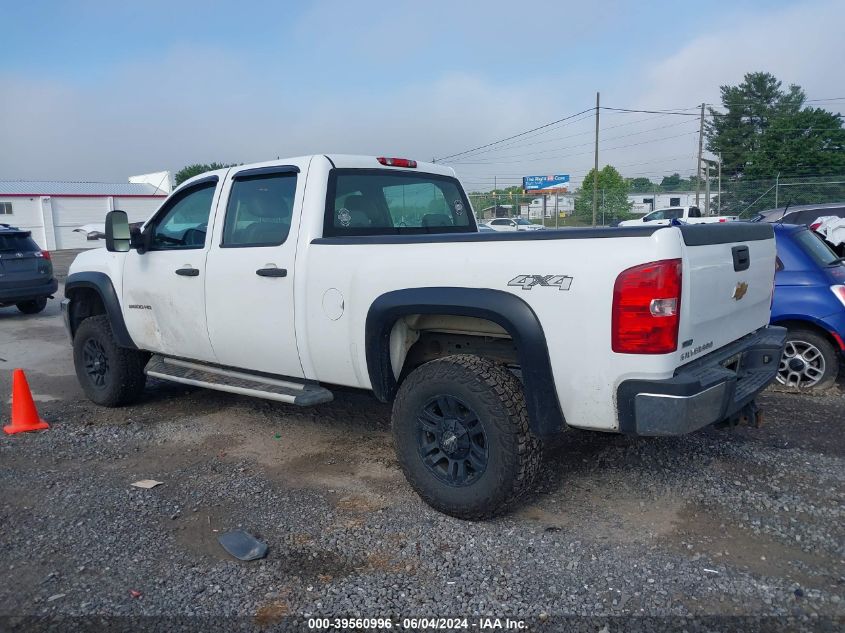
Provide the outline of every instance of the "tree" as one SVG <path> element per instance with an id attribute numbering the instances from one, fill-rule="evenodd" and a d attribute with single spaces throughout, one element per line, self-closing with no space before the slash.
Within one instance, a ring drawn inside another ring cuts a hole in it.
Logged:
<path id="1" fill-rule="evenodd" d="M 780 185 L 789 179 L 841 176 L 845 173 L 845 132 L 841 115 L 818 108 L 805 108 L 805 93 L 798 85 L 791 85 L 785 89 L 777 78 L 767 72 L 747 73 L 739 86 L 721 86 L 722 112 L 709 108 L 710 120 L 705 123 L 707 150 L 722 157 L 723 189 L 722 210 L 731 209 L 734 213 L 765 209 L 779 203 L 823 202 L 841 198 L 845 192 L 841 185 L 788 187 L 787 195 L 780 197 Z"/>
<path id="2" fill-rule="evenodd" d="M 643 177 L 636 177 L 634 178 L 627 179 L 628 186 L 631 193 L 650 193 L 655 190 L 656 186 L 650 179 Z"/>
<path id="3" fill-rule="evenodd" d="M 175 185 L 178 186 L 183 182 L 193 177 L 206 172 L 234 166 L 237 164 L 226 164 L 215 162 L 208 164 L 192 164 L 184 167 L 175 174 Z"/>
<path id="4" fill-rule="evenodd" d="M 683 178 L 677 173 L 671 174 L 673 175 L 663 177 L 660 184 L 660 190 L 665 192 L 670 191 L 690 191 L 695 189 L 697 183 L 695 176 L 691 176 L 688 178 Z"/>
<path id="5" fill-rule="evenodd" d="M 627 200 L 628 188 L 628 183 L 612 165 L 607 165 L 598 172 L 598 223 L 605 224 L 628 219 L 632 203 Z M 583 180 L 575 206 L 575 214 L 581 222 L 592 223 L 592 214 L 593 188 L 596 175 L 595 169 L 591 169 Z"/>

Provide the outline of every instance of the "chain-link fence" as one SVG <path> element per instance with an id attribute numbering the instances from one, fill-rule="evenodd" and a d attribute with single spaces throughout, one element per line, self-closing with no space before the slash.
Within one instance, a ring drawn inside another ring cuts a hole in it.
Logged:
<path id="1" fill-rule="evenodd" d="M 709 208 L 712 215 L 738 215 L 745 220 L 764 210 L 790 205 L 815 204 L 845 202 L 845 175 L 820 177 L 780 178 L 748 180 L 723 180 L 720 187 L 717 179 L 711 179 L 709 191 Z M 485 222 L 497 217 L 521 217 L 548 227 L 587 226 L 591 224 L 591 213 L 575 214 L 575 203 L 579 193 L 543 197 L 513 192 L 498 193 L 469 194 L 478 222 Z M 608 198 L 600 189 L 596 224 L 604 226 L 613 225 L 622 219 L 632 217 L 610 204 L 604 204 Z M 706 183 L 702 183 L 699 207 L 706 209 L 708 200 Z"/>
<path id="2" fill-rule="evenodd" d="M 845 175 L 841 176 L 788 178 L 778 178 L 759 180 L 751 180 L 723 181 L 721 202 L 711 183 L 711 212 L 733 215 L 739 215 L 743 218 L 752 217 L 761 211 L 778 207 L 826 203 L 845 202 Z"/>

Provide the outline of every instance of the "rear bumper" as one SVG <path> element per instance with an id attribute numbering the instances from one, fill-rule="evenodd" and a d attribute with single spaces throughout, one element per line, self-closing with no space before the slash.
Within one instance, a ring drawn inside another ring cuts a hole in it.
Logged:
<path id="1" fill-rule="evenodd" d="M 746 405 L 775 378 L 786 335 L 786 328 L 769 326 L 757 331 L 678 369 L 672 378 L 664 380 L 630 380 L 622 382 L 617 391 L 617 403 L 620 431 L 627 434 L 654 436 L 679 435 L 691 432 L 734 415 Z"/>
<path id="2" fill-rule="evenodd" d="M 46 297 L 53 295 L 57 292 L 58 286 L 58 281 L 54 278 L 47 283 L 34 284 L 30 286 L 26 286 L 13 288 L 5 288 L 0 282 L 0 303 L 14 303 Z"/>

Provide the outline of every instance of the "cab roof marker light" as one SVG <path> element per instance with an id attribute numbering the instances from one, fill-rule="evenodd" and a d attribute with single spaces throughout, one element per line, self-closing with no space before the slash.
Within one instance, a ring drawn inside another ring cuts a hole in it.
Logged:
<path id="1" fill-rule="evenodd" d="M 391 157 L 378 157 L 377 160 L 381 165 L 396 167 L 413 168 L 417 168 L 417 161 L 410 159 Z"/>

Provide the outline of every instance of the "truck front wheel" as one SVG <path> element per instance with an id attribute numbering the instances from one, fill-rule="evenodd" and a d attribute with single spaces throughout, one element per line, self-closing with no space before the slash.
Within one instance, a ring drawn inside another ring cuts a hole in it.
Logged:
<path id="1" fill-rule="evenodd" d="M 504 512 L 530 487 L 541 462 L 540 442 L 530 431 L 521 382 L 504 367 L 486 359 L 469 355 L 455 355 L 429 362 L 412 371 L 401 385 L 393 406 L 392 425 L 396 454 L 407 480 L 424 501 L 437 510 L 455 517 L 472 520 L 490 517 Z"/>
<path id="2" fill-rule="evenodd" d="M 137 399 L 143 391 L 146 378 L 143 370 L 147 357 L 144 352 L 120 347 L 115 342 L 107 315 L 98 315 L 84 319 L 75 333 L 73 344 L 75 370 L 80 384 L 87 397 L 96 404 L 109 407 L 114 407 L 129 404 Z"/>

